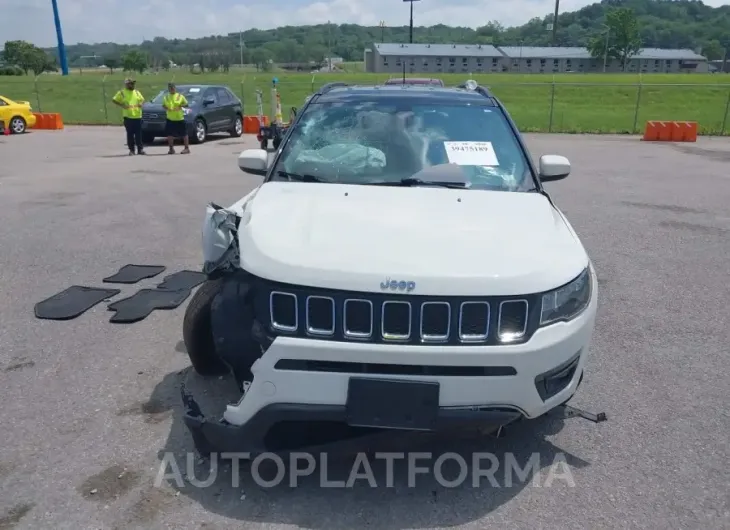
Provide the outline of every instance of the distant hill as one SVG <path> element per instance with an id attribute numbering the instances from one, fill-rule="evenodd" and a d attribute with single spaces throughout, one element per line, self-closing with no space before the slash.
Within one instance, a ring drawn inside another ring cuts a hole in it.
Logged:
<path id="1" fill-rule="evenodd" d="M 644 47 L 671 48 L 687 48 L 700 51 L 710 59 L 722 59 L 726 48 L 730 48 L 730 6 L 713 8 L 695 0 L 604 0 L 573 12 L 559 14 L 557 38 L 559 46 L 585 46 L 592 37 L 601 32 L 604 13 L 607 8 L 621 6 L 633 8 L 638 15 Z M 374 42 L 408 42 L 408 26 L 381 28 L 347 24 L 310 26 L 289 26 L 268 30 L 251 29 L 243 33 L 243 62 L 260 64 L 270 59 L 280 63 L 320 61 L 330 53 L 347 61 L 362 61 L 364 48 Z M 139 48 L 148 54 L 152 64 L 159 64 L 170 59 L 177 64 L 194 64 L 202 56 L 213 54 L 226 57 L 233 64 L 241 61 L 238 33 L 225 36 L 214 36 L 197 39 L 168 39 L 159 37 L 135 47 L 109 43 L 67 45 L 69 60 L 72 66 L 91 65 L 89 59 L 81 57 L 97 55 L 97 65 L 112 57 L 117 58 L 130 48 Z M 550 44 L 551 34 L 545 28 L 552 19 L 552 13 L 542 18 L 536 18 L 519 27 L 505 28 L 498 23 L 485 21 L 485 25 L 476 29 L 440 25 L 414 28 L 414 41 L 426 43 L 492 43 L 503 45 L 544 46 Z"/>

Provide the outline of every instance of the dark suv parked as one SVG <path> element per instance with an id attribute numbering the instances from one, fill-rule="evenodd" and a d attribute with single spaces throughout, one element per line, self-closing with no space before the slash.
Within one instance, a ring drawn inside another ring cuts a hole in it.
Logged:
<path id="1" fill-rule="evenodd" d="M 219 85 L 176 85 L 177 91 L 185 96 L 190 107 L 186 110 L 185 118 L 189 139 L 194 143 L 203 143 L 209 134 L 226 132 L 235 137 L 241 136 L 243 129 L 243 103 L 228 87 Z M 162 103 L 167 90 L 163 90 L 152 101 L 143 105 L 142 127 L 143 139 L 144 143 L 152 143 L 156 137 L 166 137 L 165 127 L 166 115 Z"/>

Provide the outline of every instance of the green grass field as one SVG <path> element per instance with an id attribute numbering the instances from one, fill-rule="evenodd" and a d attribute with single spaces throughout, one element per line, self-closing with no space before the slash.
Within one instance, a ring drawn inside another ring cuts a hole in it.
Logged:
<path id="1" fill-rule="evenodd" d="M 727 111 L 730 100 L 730 77 L 723 75 L 681 74 L 653 74 L 640 76 L 633 74 L 578 74 L 548 75 L 491 74 L 471 76 L 482 84 L 488 86 L 505 104 L 522 131 L 541 132 L 602 133 L 641 133 L 647 120 L 667 120 L 698 121 L 702 134 L 730 134 L 730 118 Z M 10 98 L 31 101 L 35 110 L 61 113 L 66 124 L 120 124 L 120 110 L 108 102 L 121 85 L 124 74 L 105 75 L 97 72 L 66 76 L 44 75 L 35 80 L 31 77 L 0 77 L 0 94 Z M 165 88 L 168 81 L 172 79 L 179 84 L 190 83 L 226 84 L 243 98 L 246 114 L 256 114 L 255 90 L 260 89 L 264 94 L 265 112 L 270 114 L 270 91 L 272 76 L 278 78 L 285 119 L 291 106 L 301 106 L 305 97 L 327 82 L 340 81 L 351 83 L 370 84 L 383 82 L 390 75 L 359 73 L 320 74 L 260 73 L 231 70 L 228 74 L 191 74 L 186 71 L 175 71 L 137 76 L 139 89 L 149 99 Z M 461 83 L 470 76 L 445 74 L 438 76 L 450 85 Z"/>

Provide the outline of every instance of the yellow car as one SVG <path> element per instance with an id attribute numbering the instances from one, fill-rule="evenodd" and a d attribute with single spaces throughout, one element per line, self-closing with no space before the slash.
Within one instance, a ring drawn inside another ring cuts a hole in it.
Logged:
<path id="1" fill-rule="evenodd" d="M 21 134 L 25 132 L 27 128 L 33 128 L 36 122 L 36 118 L 32 111 L 30 102 L 26 101 L 15 101 L 0 95 L 0 121 L 3 122 L 5 128 L 8 128 L 12 134 Z"/>

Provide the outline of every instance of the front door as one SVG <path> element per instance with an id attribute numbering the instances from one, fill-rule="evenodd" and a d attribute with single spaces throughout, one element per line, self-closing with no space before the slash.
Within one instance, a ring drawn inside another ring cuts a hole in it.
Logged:
<path id="1" fill-rule="evenodd" d="M 204 108 L 203 109 L 203 114 L 208 125 L 208 133 L 218 132 L 224 129 L 224 121 L 223 112 L 217 92 L 216 88 L 207 88 L 203 95 Z M 210 103 L 205 102 L 210 101 Z"/>
<path id="2" fill-rule="evenodd" d="M 233 126 L 233 115 L 234 117 L 233 106 L 234 102 L 230 96 L 229 92 L 224 87 L 217 87 L 216 92 L 221 111 L 221 129 L 230 130 Z"/>

